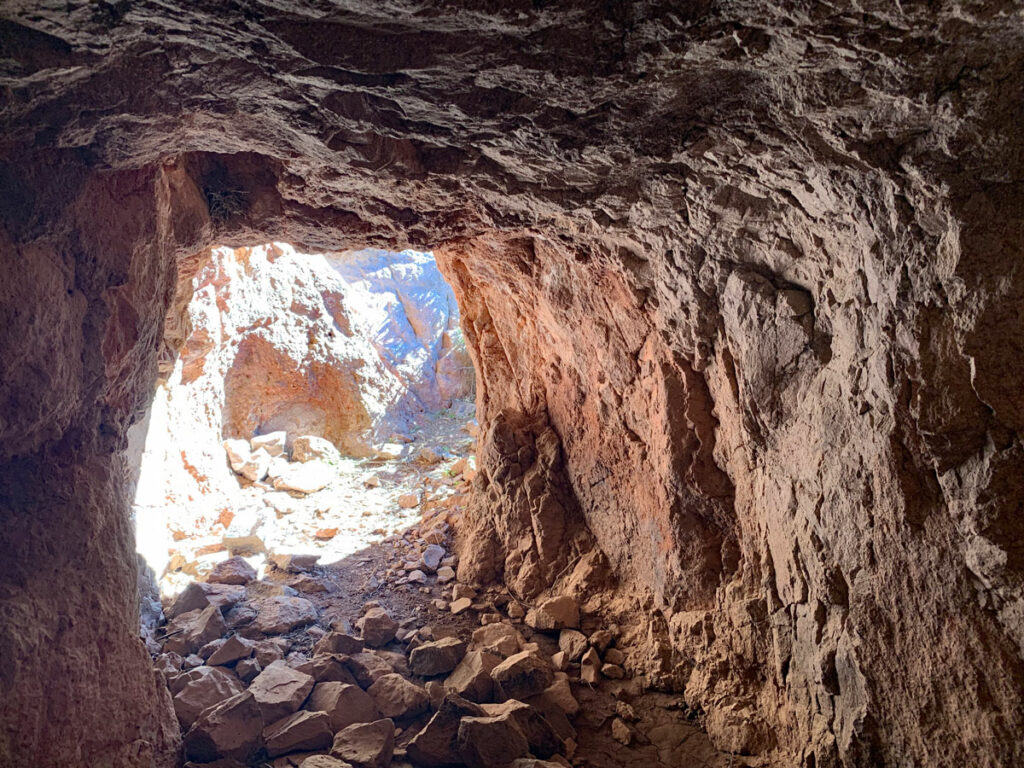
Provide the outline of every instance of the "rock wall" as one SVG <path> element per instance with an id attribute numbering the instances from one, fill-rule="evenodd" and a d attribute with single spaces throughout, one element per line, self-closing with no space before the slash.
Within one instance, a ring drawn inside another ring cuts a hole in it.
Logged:
<path id="1" fill-rule="evenodd" d="M 457 290 L 479 375 L 483 469 L 474 524 L 490 554 L 472 565 L 532 594 L 557 578 L 551 541 L 580 563 L 601 563 L 632 601 L 659 680 L 682 689 L 720 747 L 761 753 L 778 766 L 1011 765 L 1022 761 L 1024 658 L 1020 317 L 1024 317 L 1021 72 L 1024 32 L 1014 3 L 873 4 L 655 3 L 519 3 L 329 8 L 299 1 L 288 4 L 70 4 L 30 12 L 4 9 L 0 219 L 5 267 L 0 486 L 16 524 L 0 533 L 4 563 L 0 656 L 19 660 L 6 670 L 0 752 L 44 764 L 142 763 L 128 743 L 167 754 L 157 731 L 148 672 L 132 642 L 133 570 L 123 494 L 109 481 L 128 427 L 154 383 L 163 312 L 176 300 L 172 267 L 211 244 L 286 240 L 307 247 L 434 247 Z M 91 678 L 49 672 L 72 648 L 89 657 Z M 69 738 L 42 739 L 46 708 Z M 57 632 L 60 615 L 73 622 L 74 636 Z"/>

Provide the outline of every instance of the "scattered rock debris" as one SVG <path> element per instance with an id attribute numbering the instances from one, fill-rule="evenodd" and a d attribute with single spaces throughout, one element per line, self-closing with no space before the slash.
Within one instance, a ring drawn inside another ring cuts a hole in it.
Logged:
<path id="1" fill-rule="evenodd" d="M 553 595 L 525 608 L 502 587 L 481 588 L 457 582 L 452 537 L 460 514 L 456 505 L 440 505 L 424 512 L 418 524 L 333 564 L 321 566 L 315 557 L 272 558 L 262 580 L 239 557 L 226 558 L 209 573 L 217 581 L 193 583 L 164 609 L 170 616 L 155 665 L 167 682 L 184 735 L 188 766 L 256 766 L 278 768 L 363 768 L 464 766 L 525 768 L 631 766 L 726 766 L 756 765 L 716 752 L 679 697 L 645 690 L 644 679 L 630 673 L 629 648 L 620 646 L 621 631 L 584 612 L 574 595 Z M 306 587 L 300 597 L 293 586 L 300 580 Z"/>

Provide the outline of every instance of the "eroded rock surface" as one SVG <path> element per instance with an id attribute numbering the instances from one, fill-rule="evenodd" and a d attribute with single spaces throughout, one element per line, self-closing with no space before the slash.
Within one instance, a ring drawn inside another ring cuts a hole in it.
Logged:
<path id="1" fill-rule="evenodd" d="M 136 637 L 135 567 L 121 462 L 128 428 L 152 393 L 168 310 L 185 300 L 176 273 L 193 274 L 206 247 L 285 238 L 310 248 L 433 246 L 456 289 L 478 374 L 482 441 L 475 532 L 482 555 L 459 562 L 465 576 L 503 577 L 529 602 L 559 579 L 608 591 L 604 607 L 645 622 L 627 625 L 641 667 L 661 686 L 684 692 L 721 748 L 757 752 L 783 765 L 1008 765 L 1021 762 L 1024 619 L 1021 501 L 1024 275 L 1017 266 L 1024 239 L 1020 94 L 1024 35 L 1013 3 L 827 5 L 607 3 L 315 6 L 311 3 L 101 4 L 75 0 L 46 8 L 4 7 L 0 253 L 3 260 L 0 485 L 6 517 L 0 536 L 0 657 L 6 659 L 0 745 L 11 760 L 39 764 L 173 765 L 177 728 Z"/>

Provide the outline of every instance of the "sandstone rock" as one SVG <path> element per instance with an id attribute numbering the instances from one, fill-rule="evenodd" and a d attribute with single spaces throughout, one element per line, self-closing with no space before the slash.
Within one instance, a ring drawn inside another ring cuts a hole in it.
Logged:
<path id="1" fill-rule="evenodd" d="M 244 585 L 256 579 L 257 574 L 254 568 L 244 559 L 240 557 L 233 557 L 216 565 L 207 577 L 207 582 L 234 585 Z"/>
<path id="2" fill-rule="evenodd" d="M 282 638 L 269 638 L 255 642 L 254 656 L 261 666 L 265 668 L 275 661 L 282 660 L 289 647 L 288 641 Z"/>
<path id="3" fill-rule="evenodd" d="M 494 682 L 491 675 L 492 671 L 502 661 L 499 656 L 480 650 L 474 650 L 467 653 L 452 673 L 444 682 L 445 689 L 461 697 L 473 702 L 484 702 L 492 700 L 494 695 Z"/>
<path id="4" fill-rule="evenodd" d="M 373 651 L 354 654 L 347 659 L 344 663 L 362 688 L 367 689 L 382 676 L 393 674 L 395 670 L 388 661 Z"/>
<path id="5" fill-rule="evenodd" d="M 570 667 L 570 662 L 567 654 L 563 651 L 559 651 L 551 656 L 552 666 L 559 671 L 564 672 Z"/>
<path id="6" fill-rule="evenodd" d="M 248 442 L 253 452 L 263 450 L 273 457 L 284 455 L 286 444 L 286 432 L 282 431 L 276 431 L 265 434 L 253 436 Z"/>
<path id="7" fill-rule="evenodd" d="M 527 613 L 520 603 L 513 601 L 508 605 L 507 612 L 508 617 L 515 621 L 522 620 Z"/>
<path id="8" fill-rule="evenodd" d="M 181 614 L 166 626 L 167 639 L 164 645 L 165 650 L 186 654 L 194 652 L 208 643 L 220 637 L 227 629 L 219 608 L 213 605 L 199 611 L 191 611 Z"/>
<path id="9" fill-rule="evenodd" d="M 429 544 L 423 551 L 421 557 L 421 562 L 423 570 L 432 573 L 436 572 L 442 560 L 446 554 L 444 548 L 436 544 Z"/>
<path id="10" fill-rule="evenodd" d="M 165 610 L 165 614 L 168 619 L 174 619 L 185 613 L 197 610 L 202 610 L 212 605 L 219 607 L 224 610 L 243 598 L 245 593 L 244 588 L 237 586 L 227 586 L 192 582 L 177 596 L 171 606 Z"/>
<path id="11" fill-rule="evenodd" d="M 554 671 L 549 663 L 534 651 L 523 651 L 509 657 L 497 665 L 491 672 L 492 679 L 497 683 L 506 697 L 521 700 L 540 693 L 553 682 Z"/>
<path id="12" fill-rule="evenodd" d="M 320 555 L 306 554 L 289 554 L 271 553 L 268 557 L 269 562 L 276 568 L 285 571 L 294 573 L 307 571 L 315 567 L 320 558 Z"/>
<path id="13" fill-rule="evenodd" d="M 335 682 L 323 682 L 316 685 L 305 705 L 306 710 L 324 712 L 329 716 L 332 731 L 336 732 L 352 724 L 376 721 L 380 716 L 371 696 L 358 686 Z"/>
<path id="14" fill-rule="evenodd" d="M 401 494 L 397 500 L 398 505 L 400 508 L 407 509 L 418 507 L 420 503 L 420 495 L 416 493 Z"/>
<path id="15" fill-rule="evenodd" d="M 457 742 L 460 757 L 469 768 L 490 768 L 507 765 L 517 758 L 527 756 L 529 749 L 529 742 L 510 713 L 494 717 L 464 717 L 459 724 Z"/>
<path id="16" fill-rule="evenodd" d="M 223 646 L 226 642 L 226 638 L 218 638 L 207 643 L 196 651 L 195 655 L 197 655 L 202 659 L 205 665 L 207 659 Z"/>
<path id="17" fill-rule="evenodd" d="M 356 768 L 386 768 L 390 765 L 394 747 L 395 726 L 391 719 L 383 719 L 370 723 L 350 725 L 335 735 L 331 751 L 332 755 L 343 760 Z"/>
<path id="18" fill-rule="evenodd" d="M 240 472 L 242 468 L 250 459 L 251 453 L 249 442 L 241 439 L 228 439 L 223 441 L 223 446 L 228 458 L 231 468 L 236 472 Z"/>
<path id="19" fill-rule="evenodd" d="M 242 684 L 234 674 L 212 667 L 198 667 L 195 674 L 176 694 L 173 699 L 174 711 L 182 728 L 186 730 L 194 724 L 204 710 L 237 694 L 243 690 Z"/>
<path id="20" fill-rule="evenodd" d="M 629 746 L 633 740 L 633 733 L 631 728 L 621 718 L 615 718 L 612 723 L 611 730 L 613 738 L 624 745 Z"/>
<path id="21" fill-rule="evenodd" d="M 263 599 L 258 603 L 258 614 L 252 627 L 265 634 L 281 634 L 287 632 L 296 627 L 315 622 L 319 614 L 314 605 L 304 598 L 282 596 Z"/>
<path id="22" fill-rule="evenodd" d="M 244 659 L 238 662 L 234 668 L 235 675 L 245 684 L 250 683 L 262 670 L 262 665 L 253 657 L 252 659 Z"/>
<path id="23" fill-rule="evenodd" d="M 214 652 L 207 659 L 207 663 L 212 666 L 225 666 L 252 656 L 255 651 L 255 643 L 237 635 L 233 635 L 229 638 Z"/>
<path id="24" fill-rule="evenodd" d="M 424 643 L 411 651 L 409 658 L 409 667 L 413 674 L 425 677 L 429 677 L 446 674 L 456 668 L 466 652 L 466 643 L 454 637 L 448 637 L 436 641 Z"/>
<path id="25" fill-rule="evenodd" d="M 272 757 L 302 750 L 316 750 L 328 748 L 332 743 L 333 732 L 329 716 L 323 712 L 298 711 L 279 720 L 266 727 L 263 732 L 263 738 L 268 755 Z"/>
<path id="26" fill-rule="evenodd" d="M 357 681 L 347 665 L 350 657 L 340 654 L 319 654 L 295 667 L 300 671 L 310 675 L 318 682 L 337 682 L 349 685 L 357 685 Z"/>
<path id="27" fill-rule="evenodd" d="M 471 600 L 476 598 L 478 592 L 472 587 L 465 584 L 455 584 L 452 589 L 452 599 L 457 600 L 467 598 Z"/>
<path id="28" fill-rule="evenodd" d="M 248 690 L 253 695 L 265 722 L 272 723 L 298 710 L 314 688 L 315 681 L 311 676 L 293 669 L 284 661 L 276 661 L 264 669 L 251 683 Z"/>
<path id="29" fill-rule="evenodd" d="M 252 692 L 244 691 L 233 696 L 212 707 L 205 709 L 183 738 L 187 757 L 200 762 L 211 762 L 219 758 L 229 758 L 246 762 L 261 749 L 263 723 L 260 709 Z"/>
<path id="30" fill-rule="evenodd" d="M 467 716 L 485 717 L 486 713 L 479 706 L 456 695 L 449 694 L 444 698 L 435 714 L 427 724 L 407 745 L 407 755 L 416 765 L 431 768 L 456 765 L 462 762 L 458 747 L 458 732 L 461 719 Z"/>
<path id="31" fill-rule="evenodd" d="M 442 566 L 437 569 L 437 578 L 439 584 L 446 584 L 454 580 L 456 574 L 455 573 L 454 569 L 448 566 Z"/>
<path id="32" fill-rule="evenodd" d="M 352 768 L 351 764 L 337 758 L 326 755 L 314 755 L 304 759 L 300 765 L 300 768 Z"/>
<path id="33" fill-rule="evenodd" d="M 612 664 L 604 664 L 601 668 L 602 675 L 610 679 L 621 679 L 625 677 L 625 672 L 620 666 Z"/>
<path id="34" fill-rule="evenodd" d="M 329 465 L 318 460 L 309 460 L 304 463 L 291 466 L 287 471 L 274 479 L 274 489 L 292 491 L 297 493 L 310 494 L 327 487 L 333 480 L 335 476 L 335 470 Z"/>
<path id="35" fill-rule="evenodd" d="M 557 673 L 551 685 L 540 695 L 545 699 L 558 707 L 569 717 L 573 717 L 579 712 L 580 706 L 572 692 L 568 676 L 564 673 Z"/>
<path id="36" fill-rule="evenodd" d="M 387 644 L 394 639 L 399 624 L 395 622 L 383 607 L 375 607 L 368 610 L 359 620 L 357 626 L 362 634 L 362 638 L 367 645 L 377 648 Z"/>
<path id="37" fill-rule="evenodd" d="M 588 648 L 588 644 L 586 636 L 580 632 L 570 629 L 563 629 L 559 635 L 559 649 L 564 652 L 570 662 L 578 662 Z"/>
<path id="38" fill-rule="evenodd" d="M 341 455 L 337 448 L 329 441 L 321 437 L 306 435 L 295 438 L 292 447 L 292 456 L 295 461 L 304 462 L 315 460 L 320 460 L 327 463 L 336 463 L 340 460 Z"/>
<path id="39" fill-rule="evenodd" d="M 489 717 L 512 717 L 527 740 L 530 752 L 535 756 L 546 759 L 554 755 L 563 748 L 562 740 L 557 735 L 552 727 L 536 708 L 522 701 L 509 701 L 499 704 L 485 704 L 481 706 Z"/>
<path id="40" fill-rule="evenodd" d="M 558 630 L 577 627 L 579 623 L 579 616 L 578 607 L 575 599 L 569 596 L 558 596 L 546 600 L 526 614 L 525 621 L 527 625 L 535 629 L 545 631 Z"/>
<path id="41" fill-rule="evenodd" d="M 429 697 L 424 689 L 406 680 L 399 675 L 394 673 L 381 676 L 369 687 L 368 691 L 381 715 L 386 718 L 403 719 L 411 718 L 428 711 L 430 704 Z"/>
<path id="42" fill-rule="evenodd" d="M 454 615 L 459 615 L 472 607 L 472 600 L 468 598 L 464 597 L 452 601 L 449 605 L 450 612 Z"/>
<path id="43" fill-rule="evenodd" d="M 590 645 L 596 649 L 598 653 L 603 654 L 610 646 L 614 639 L 612 633 L 607 630 L 598 630 L 591 634 L 589 638 Z"/>
<path id="44" fill-rule="evenodd" d="M 604 654 L 604 663 L 622 666 L 626 660 L 626 656 L 621 650 L 614 648 L 609 648 Z"/>
<path id="45" fill-rule="evenodd" d="M 472 636 L 474 648 L 505 658 L 519 652 L 522 648 L 524 640 L 520 632 L 510 625 L 502 623 L 493 623 L 475 630 Z"/>
<path id="46" fill-rule="evenodd" d="M 412 570 L 406 578 L 408 583 L 419 584 L 424 584 L 427 580 L 427 576 L 423 571 L 417 570 Z"/>
<path id="47" fill-rule="evenodd" d="M 363 640 L 343 632 L 331 631 L 318 641 L 314 648 L 314 653 L 347 654 L 355 654 L 361 652 L 364 648 L 364 644 Z"/>

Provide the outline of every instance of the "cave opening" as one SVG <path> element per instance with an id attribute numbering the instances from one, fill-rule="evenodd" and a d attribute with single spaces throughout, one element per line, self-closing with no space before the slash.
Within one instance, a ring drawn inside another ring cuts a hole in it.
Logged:
<path id="1" fill-rule="evenodd" d="M 475 371 L 460 328 L 457 300 L 430 252 L 372 250 L 304 253 L 285 243 L 274 242 L 250 247 L 213 247 L 192 259 L 179 281 L 180 298 L 167 315 L 157 383 L 146 414 L 129 430 L 126 466 L 137 550 L 163 601 L 172 600 L 192 582 L 205 582 L 220 562 L 239 556 L 259 576 L 295 558 L 334 563 L 418 525 L 424 516 L 457 515 L 473 475 Z M 160 605 L 142 603 L 145 636 L 160 635 Z"/>

